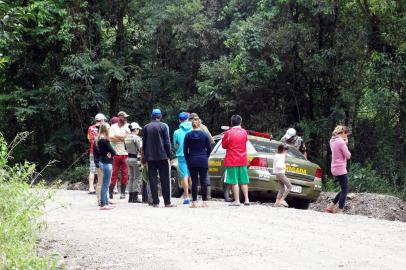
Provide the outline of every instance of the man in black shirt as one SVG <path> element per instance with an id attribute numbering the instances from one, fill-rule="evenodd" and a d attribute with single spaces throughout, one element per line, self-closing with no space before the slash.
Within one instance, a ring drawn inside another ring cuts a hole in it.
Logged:
<path id="1" fill-rule="evenodd" d="M 153 200 L 153 206 L 158 208 L 159 204 L 158 188 L 157 184 L 158 172 L 160 177 L 161 186 L 165 207 L 175 207 L 171 203 L 170 176 L 170 168 L 169 166 L 170 162 L 171 150 L 168 127 L 165 123 L 161 122 L 162 114 L 159 109 L 154 109 L 152 112 L 152 121 L 143 128 L 143 162 L 147 164 L 148 168 L 148 174 L 150 182 L 150 187 Z"/>

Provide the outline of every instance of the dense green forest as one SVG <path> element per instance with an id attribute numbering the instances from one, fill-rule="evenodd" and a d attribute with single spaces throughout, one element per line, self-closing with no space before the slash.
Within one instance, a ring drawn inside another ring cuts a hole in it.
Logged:
<path id="1" fill-rule="evenodd" d="M 66 168 L 87 150 L 86 131 L 96 113 L 101 112 L 113 117 L 119 110 L 124 110 L 131 115 L 130 119 L 146 125 L 152 107 L 160 107 L 172 131 L 177 125 L 177 114 L 181 111 L 197 112 L 214 134 L 219 131 L 232 113 L 243 115 L 245 128 L 271 132 L 277 139 L 289 127 L 296 127 L 303 136 L 308 146 L 311 158 L 329 172 L 329 156 L 328 141 L 333 128 L 338 122 L 350 126 L 352 133 L 350 147 L 353 153 L 352 168 L 353 176 L 359 179 L 358 184 L 374 191 L 373 184 L 399 193 L 405 190 L 406 170 L 406 1 L 379 0 L 130 0 L 1 0 L 0 5 L 0 129 L 9 142 L 20 131 L 33 131 L 32 135 L 14 154 L 14 160 L 28 159 L 44 166 L 49 160 L 58 160 L 57 167 Z"/>

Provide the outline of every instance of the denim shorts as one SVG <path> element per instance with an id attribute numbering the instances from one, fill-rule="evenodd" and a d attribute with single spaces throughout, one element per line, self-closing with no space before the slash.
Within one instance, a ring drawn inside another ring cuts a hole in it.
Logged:
<path id="1" fill-rule="evenodd" d="M 182 156 L 178 157 L 178 166 L 180 171 L 181 177 L 189 177 L 190 175 L 187 164 L 185 157 L 180 157 Z"/>

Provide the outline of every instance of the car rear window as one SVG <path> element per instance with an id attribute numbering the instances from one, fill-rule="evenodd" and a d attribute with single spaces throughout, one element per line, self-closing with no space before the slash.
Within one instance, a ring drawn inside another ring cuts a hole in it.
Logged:
<path id="1" fill-rule="evenodd" d="M 261 152 L 265 153 L 276 154 L 278 145 L 277 143 L 273 143 L 269 141 L 251 140 L 250 141 L 251 143 L 257 152 Z M 305 160 L 305 158 L 301 152 L 300 152 L 296 149 L 292 147 L 290 147 L 288 151 L 288 156 Z"/>

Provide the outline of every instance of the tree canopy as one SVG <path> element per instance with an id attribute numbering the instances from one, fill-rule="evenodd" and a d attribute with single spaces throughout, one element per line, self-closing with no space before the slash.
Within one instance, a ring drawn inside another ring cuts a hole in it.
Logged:
<path id="1" fill-rule="evenodd" d="M 43 164 L 50 159 L 58 159 L 61 167 L 66 167 L 87 149 L 86 131 L 96 113 L 102 112 L 112 116 L 122 109 L 131 115 L 130 119 L 146 125 L 152 107 L 160 107 L 172 131 L 177 125 L 177 114 L 181 111 L 197 112 L 213 133 L 220 132 L 220 126 L 226 124 L 231 114 L 240 113 L 247 128 L 270 132 L 278 139 L 287 127 L 296 127 L 302 135 L 309 148 L 310 158 L 329 171 L 329 150 L 328 143 L 333 127 L 340 122 L 352 128 L 351 147 L 355 162 L 377 171 L 384 181 L 400 190 L 406 182 L 406 13 L 406 1 L 350 0 L 335 1 L 325 0 L 109 0 L 102 1 L 86 0 L 1 0 L 0 5 L 0 129 L 8 140 L 21 131 L 34 131 L 32 139 L 17 152 L 15 159 L 27 158 Z"/>

